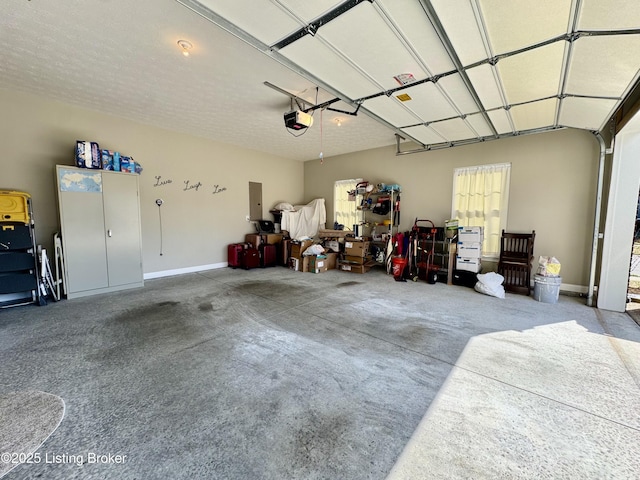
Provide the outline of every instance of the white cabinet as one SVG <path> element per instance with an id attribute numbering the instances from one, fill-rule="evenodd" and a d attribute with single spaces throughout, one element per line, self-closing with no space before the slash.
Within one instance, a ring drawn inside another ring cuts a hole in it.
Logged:
<path id="1" fill-rule="evenodd" d="M 73 298 L 143 286 L 142 256 L 138 175 L 125 173 L 57 166 L 56 174 L 63 249 L 65 260 L 68 298 Z"/>

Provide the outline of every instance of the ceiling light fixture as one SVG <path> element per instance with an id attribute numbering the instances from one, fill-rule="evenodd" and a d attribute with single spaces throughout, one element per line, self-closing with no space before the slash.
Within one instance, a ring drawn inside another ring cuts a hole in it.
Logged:
<path id="1" fill-rule="evenodd" d="M 192 43 L 186 40 L 178 40 L 177 44 L 182 50 L 182 55 L 186 57 L 190 55 L 189 49 L 190 51 L 193 47 Z"/>

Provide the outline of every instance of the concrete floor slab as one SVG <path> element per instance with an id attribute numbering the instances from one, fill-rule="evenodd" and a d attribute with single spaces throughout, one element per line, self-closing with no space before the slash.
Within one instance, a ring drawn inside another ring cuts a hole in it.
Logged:
<path id="1" fill-rule="evenodd" d="M 545 325 L 522 331 L 504 331 L 478 336 L 470 340 L 456 365 L 465 369 L 585 411 L 640 430 L 640 397 L 638 387 L 611 343 L 627 341 L 606 336 L 601 328 L 594 328 L 590 331 L 573 319 L 565 322 Z M 636 357 L 640 359 L 640 344 L 632 342 L 627 347 L 634 350 Z"/>
<path id="2" fill-rule="evenodd" d="M 5 478 L 85 479 L 174 478 L 266 479 L 301 478 L 383 479 L 395 467 L 394 478 L 541 478 L 531 465 L 538 465 L 547 449 L 558 477 L 539 470 L 551 478 L 600 478 L 602 472 L 625 476 L 630 466 L 638 466 L 636 421 L 623 419 L 633 413 L 638 386 L 640 328 L 630 319 L 585 307 L 580 299 L 563 297 L 557 305 L 540 304 L 525 296 L 509 295 L 503 301 L 463 287 L 396 282 L 379 270 L 360 275 L 334 271 L 319 274 L 301 273 L 282 268 L 235 270 L 229 268 L 148 281 L 144 288 L 50 304 L 45 307 L 24 307 L 0 311 L 0 393 L 33 389 L 60 395 L 68 406 L 65 420 L 40 450 L 44 453 L 115 453 L 129 456 L 125 464 L 56 464 L 20 465 Z"/>
<path id="3" fill-rule="evenodd" d="M 510 478 L 545 479 L 637 479 L 640 454 L 640 431 L 513 386 L 456 367 L 442 388 L 389 476 L 388 480 L 411 479 L 487 479 Z"/>

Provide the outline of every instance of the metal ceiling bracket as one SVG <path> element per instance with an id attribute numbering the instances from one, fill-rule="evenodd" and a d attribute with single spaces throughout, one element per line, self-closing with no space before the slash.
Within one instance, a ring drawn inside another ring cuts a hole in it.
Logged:
<path id="1" fill-rule="evenodd" d="M 421 148 L 405 151 L 400 151 L 399 140 L 397 144 L 396 156 L 427 152 L 460 146 L 486 142 L 488 141 L 520 136 L 523 136 L 536 134 L 565 129 L 565 127 L 559 126 L 553 126 L 549 127 L 545 127 L 503 134 L 498 134 L 497 136 L 473 138 L 451 142 L 445 142 L 437 144 L 431 144 L 425 145 L 420 142 L 416 142 L 424 146 Z"/>
<path id="2" fill-rule="evenodd" d="M 374 0 L 348 0 L 316 19 L 312 22 L 286 37 L 275 44 L 270 48 L 277 50 L 281 49 L 291 44 L 307 35 L 315 36 L 318 30 L 323 26 L 347 12 L 359 4 L 367 1 L 372 4 Z"/>
<path id="3" fill-rule="evenodd" d="M 568 45 L 565 50 L 564 60 L 562 66 L 560 84 L 558 90 L 558 96 L 560 97 L 566 93 L 566 87 L 568 80 L 570 66 L 573 53 L 574 42 L 580 37 L 576 35 L 576 29 L 578 24 L 582 0 L 575 0 L 572 4 L 573 9 L 571 21 L 570 30 L 567 37 Z M 563 102 L 561 97 L 557 103 L 554 119 L 554 125 L 559 126 Z"/>
<path id="4" fill-rule="evenodd" d="M 356 111 L 350 112 L 344 110 L 331 108 L 332 107 L 327 107 L 326 110 L 332 111 L 345 114 L 347 115 L 356 116 L 362 104 L 363 103 L 357 103 L 357 106 L 355 110 Z"/>

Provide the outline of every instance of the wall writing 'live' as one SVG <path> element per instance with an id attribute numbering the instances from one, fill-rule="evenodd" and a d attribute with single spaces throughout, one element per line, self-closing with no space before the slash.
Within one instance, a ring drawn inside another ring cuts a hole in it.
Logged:
<path id="1" fill-rule="evenodd" d="M 188 192 L 209 191 L 213 194 L 218 194 L 227 191 L 227 188 L 218 184 L 213 185 L 208 187 L 200 181 L 194 181 L 190 180 L 183 180 L 181 191 Z M 155 178 L 155 182 L 152 187 L 166 187 L 174 183 L 172 179 L 166 179 L 161 176 L 162 175 L 158 175 L 153 178 Z"/>

